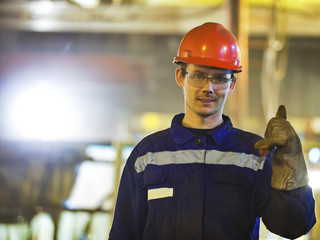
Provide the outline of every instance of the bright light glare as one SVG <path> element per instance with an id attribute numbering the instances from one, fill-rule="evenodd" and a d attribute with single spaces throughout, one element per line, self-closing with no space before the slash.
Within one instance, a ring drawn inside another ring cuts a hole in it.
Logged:
<path id="1" fill-rule="evenodd" d="M 99 2 L 98 0 L 75 0 L 73 1 L 81 5 L 82 7 L 87 8 L 94 8 L 98 6 Z"/>
<path id="2" fill-rule="evenodd" d="M 10 118 L 13 130 L 17 135 L 28 138 L 44 140 L 54 140 L 69 137 L 75 130 L 78 115 L 75 111 L 76 107 L 72 105 L 71 99 L 59 89 L 53 85 L 51 85 L 44 81 L 40 81 L 33 85 L 20 91 L 14 99 L 11 107 Z"/>
<path id="3" fill-rule="evenodd" d="M 309 182 L 309 186 L 314 190 L 319 190 L 320 188 L 320 171 L 315 170 L 311 170 L 308 172 Z"/>
<path id="4" fill-rule="evenodd" d="M 92 158 L 93 160 L 100 161 L 113 161 L 116 159 L 117 155 L 117 151 L 116 151 L 115 147 L 114 147 L 110 145 L 89 145 L 85 150 L 87 156 Z"/>
<path id="5" fill-rule="evenodd" d="M 316 164 L 320 159 L 320 149 L 318 148 L 313 148 L 309 151 L 308 155 L 309 161 L 312 163 Z"/>
<path id="6" fill-rule="evenodd" d="M 30 9 L 33 12 L 37 14 L 44 14 L 42 15 L 50 14 L 54 9 L 54 2 L 50 1 L 41 1 L 37 2 L 33 2 L 33 3 Z"/>
<path id="7" fill-rule="evenodd" d="M 114 166 L 111 164 L 102 163 L 87 161 L 82 162 L 78 169 L 78 172 L 75 184 L 69 198 L 65 202 L 65 206 L 70 209 L 96 209 L 101 206 L 101 205 L 112 192 L 114 184 L 114 172 L 115 174 Z"/>

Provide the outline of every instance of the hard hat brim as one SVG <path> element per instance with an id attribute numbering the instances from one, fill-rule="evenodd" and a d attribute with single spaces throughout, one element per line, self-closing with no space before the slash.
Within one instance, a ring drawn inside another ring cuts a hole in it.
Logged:
<path id="1" fill-rule="evenodd" d="M 237 73 L 242 72 L 242 66 L 236 66 L 232 63 L 215 59 L 204 58 L 196 57 L 182 58 L 177 56 L 175 57 L 174 58 L 173 63 L 178 64 L 182 63 L 180 62 L 191 64 L 201 65 L 206 66 L 219 68 L 231 70 Z"/>

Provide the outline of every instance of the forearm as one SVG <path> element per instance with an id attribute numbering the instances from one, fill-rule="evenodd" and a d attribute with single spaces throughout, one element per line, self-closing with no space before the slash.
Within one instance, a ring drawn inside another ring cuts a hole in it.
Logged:
<path id="1" fill-rule="evenodd" d="M 271 196 L 267 206 L 264 211 L 262 217 L 264 223 L 269 230 L 274 233 L 287 238 L 293 239 L 305 234 L 308 233 L 315 223 L 315 214 L 314 210 L 315 204 L 311 188 L 309 186 L 305 186 L 294 190 L 288 191 L 283 191 L 274 189 L 271 194 Z"/>

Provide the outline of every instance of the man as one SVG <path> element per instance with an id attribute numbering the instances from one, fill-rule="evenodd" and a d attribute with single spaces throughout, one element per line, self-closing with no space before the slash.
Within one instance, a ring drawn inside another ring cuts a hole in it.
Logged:
<path id="1" fill-rule="evenodd" d="M 261 217 L 269 230 L 286 238 L 296 238 L 308 232 L 315 223 L 314 202 L 311 188 L 307 184 L 307 173 L 299 139 L 289 122 L 285 120 L 286 116 L 285 108 L 281 106 L 276 117 L 268 123 L 264 141 L 257 135 L 233 128 L 230 119 L 223 114 L 223 108 L 229 93 L 233 91 L 236 83 L 236 73 L 241 72 L 239 48 L 235 36 L 221 25 L 216 23 L 206 23 L 189 31 L 181 42 L 174 63 L 179 65 L 175 74 L 177 83 L 184 91 L 185 113 L 174 116 L 170 128 L 153 134 L 143 139 L 134 149 L 127 162 L 121 179 L 113 223 L 109 239 L 187 240 L 216 239 L 259 239 L 259 222 Z"/>

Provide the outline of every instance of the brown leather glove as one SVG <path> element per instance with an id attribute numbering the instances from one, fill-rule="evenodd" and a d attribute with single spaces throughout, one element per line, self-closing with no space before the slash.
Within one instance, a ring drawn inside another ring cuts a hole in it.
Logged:
<path id="1" fill-rule="evenodd" d="M 308 181 L 307 170 L 302 150 L 302 146 L 299 138 L 293 127 L 291 125 L 286 119 L 286 111 L 285 106 L 281 105 L 278 109 L 277 115 L 268 122 L 265 134 L 265 139 L 256 142 L 255 147 L 259 149 L 261 154 L 266 155 L 272 148 L 277 147 L 272 157 L 272 168 L 273 172 L 271 182 L 271 186 L 276 189 L 285 190 L 292 190 L 307 185 Z"/>

